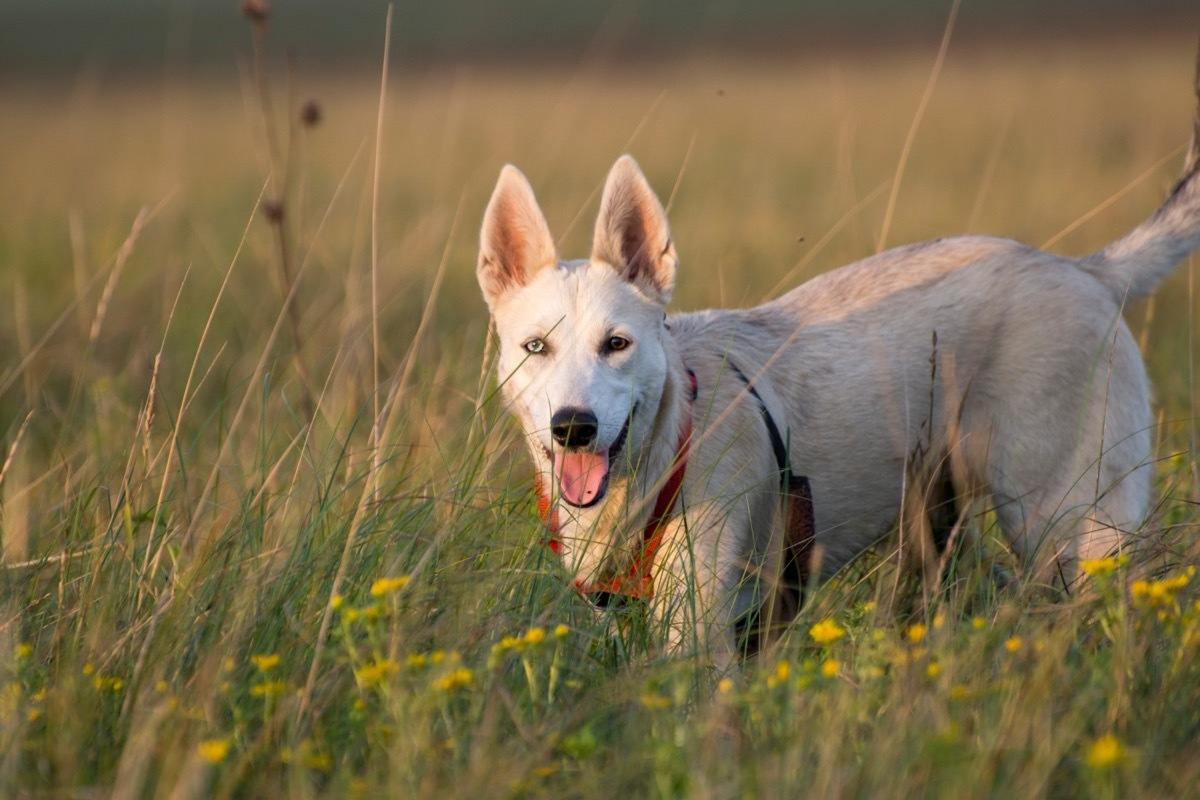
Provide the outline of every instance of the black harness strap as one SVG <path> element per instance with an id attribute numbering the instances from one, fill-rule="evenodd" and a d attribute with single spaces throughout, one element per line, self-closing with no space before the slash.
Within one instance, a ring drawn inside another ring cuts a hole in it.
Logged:
<path id="1" fill-rule="evenodd" d="M 793 476 L 791 469 L 789 448 L 764 401 L 752 383 L 738 367 L 727 360 L 727 364 L 757 402 L 780 472 L 781 492 L 784 498 L 784 550 L 778 589 L 770 627 L 777 633 L 796 615 L 803 601 L 804 589 L 809 580 L 815 529 L 811 488 L 806 476 Z M 757 652 L 771 637 L 772 632 L 761 621 L 761 610 L 756 610 L 738 626 L 747 653 Z"/>
<path id="2" fill-rule="evenodd" d="M 753 396 L 757 403 L 766 427 L 771 444 L 781 475 L 781 484 L 786 492 L 791 474 L 789 452 L 777 426 L 765 403 L 754 386 L 742 371 L 731 362 L 726 362 L 739 379 L 745 384 L 748 392 Z"/>

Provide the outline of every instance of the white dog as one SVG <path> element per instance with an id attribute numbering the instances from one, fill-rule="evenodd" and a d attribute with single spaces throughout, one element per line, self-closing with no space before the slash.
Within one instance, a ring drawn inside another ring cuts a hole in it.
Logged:
<path id="1" fill-rule="evenodd" d="M 1049 254 L 1009 240 L 971 235 L 897 248 L 823 275 L 760 307 L 665 316 L 676 278 L 677 257 L 662 207 L 632 157 L 618 159 L 607 179 L 589 259 L 562 261 L 527 180 L 514 166 L 504 167 L 484 217 L 477 274 L 500 340 L 498 371 L 507 405 L 527 434 L 553 546 L 579 589 L 603 602 L 618 594 L 649 597 L 677 647 L 693 636 L 724 664 L 736 650 L 738 623 L 754 616 L 780 574 L 795 590 L 811 570 L 826 578 L 889 532 L 913 508 L 934 510 L 941 500 L 987 499 L 1014 551 L 1043 575 L 1070 584 L 1081 560 L 1128 549 L 1147 515 L 1152 479 L 1150 393 L 1140 353 L 1120 313 L 1127 302 L 1147 294 L 1200 243 L 1200 115 L 1183 176 L 1165 204 L 1146 222 L 1099 252 L 1078 260 Z M 946 524 L 926 527 L 944 539 Z"/>

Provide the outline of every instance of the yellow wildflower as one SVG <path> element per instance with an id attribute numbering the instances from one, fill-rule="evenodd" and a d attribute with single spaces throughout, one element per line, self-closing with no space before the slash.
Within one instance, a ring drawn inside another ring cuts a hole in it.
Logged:
<path id="1" fill-rule="evenodd" d="M 733 690 L 734 685 L 733 681 L 729 678 L 723 678 L 718 684 L 718 691 L 723 694 L 726 694 Z"/>
<path id="2" fill-rule="evenodd" d="M 1022 639 L 1019 637 L 1012 637 L 1006 640 L 1005 645 L 1006 650 L 1011 653 L 1016 653 L 1022 648 Z"/>
<path id="3" fill-rule="evenodd" d="M 30 658 L 34 648 L 28 643 L 19 643 L 16 648 L 16 657 L 20 660 L 26 660 Z"/>
<path id="4" fill-rule="evenodd" d="M 773 688 L 781 683 L 786 681 L 790 674 L 790 664 L 785 661 L 780 661 L 777 665 L 774 674 L 767 678 L 767 684 L 769 688 Z"/>
<path id="5" fill-rule="evenodd" d="M 840 670 L 840 665 L 838 661 L 831 659 L 829 659 L 822 664 L 821 669 L 823 675 L 828 678 L 833 678 L 837 676 Z"/>
<path id="6" fill-rule="evenodd" d="M 979 616 L 975 616 L 972 620 L 972 627 L 977 630 L 981 630 L 986 626 L 986 622 L 983 618 Z"/>
<path id="7" fill-rule="evenodd" d="M 1080 561 L 1080 568 L 1087 575 L 1096 578 L 1103 578 L 1111 576 L 1116 570 L 1118 565 L 1116 557 L 1105 557 L 1097 559 L 1085 559 Z"/>
<path id="8" fill-rule="evenodd" d="M 395 593 L 406 586 L 409 582 L 409 577 L 404 576 L 393 578 L 381 578 L 375 581 L 372 586 L 370 591 L 372 596 L 379 598 Z"/>
<path id="9" fill-rule="evenodd" d="M 926 670 L 928 677 L 935 678 L 940 674 L 940 664 L 936 661 L 931 661 L 928 665 Z"/>
<path id="10" fill-rule="evenodd" d="M 1186 586 L 1194 574 L 1194 568 L 1189 567 L 1187 571 L 1173 577 L 1149 582 L 1145 580 L 1134 581 L 1130 588 L 1131 595 L 1136 605 L 1151 607 L 1164 607 L 1174 605 L 1176 592 Z"/>
<path id="11" fill-rule="evenodd" d="M 564 624 L 559 624 L 555 630 L 555 634 L 556 638 L 560 639 L 564 639 L 569 635 L 570 631 L 569 627 Z"/>
<path id="12" fill-rule="evenodd" d="M 266 682 L 252 686 L 250 692 L 251 696 L 268 698 L 282 695 L 287 689 L 287 685 L 282 681 L 275 680 Z"/>
<path id="13" fill-rule="evenodd" d="M 395 673 L 398 667 L 393 661 L 385 659 L 384 660 L 367 663 L 355 671 L 355 677 L 362 688 L 373 688 L 383 683 L 391 674 Z"/>
<path id="14" fill-rule="evenodd" d="M 123 680 L 119 678 L 102 676 L 98 674 L 94 676 L 92 681 L 94 688 L 100 691 L 120 692 L 124 686 Z"/>
<path id="15" fill-rule="evenodd" d="M 535 627 L 528 630 L 523 637 L 525 645 L 534 646 L 542 643 L 546 637 L 546 632 L 543 628 Z"/>
<path id="16" fill-rule="evenodd" d="M 90 663 L 88 663 L 83 666 L 82 671 L 83 676 L 91 676 L 95 671 L 95 667 Z"/>
<path id="17" fill-rule="evenodd" d="M 1115 736 L 1108 734 L 1096 740 L 1089 746 L 1084 760 L 1088 766 L 1097 770 L 1106 770 L 1118 764 L 1127 757 L 1127 750 Z"/>
<path id="18" fill-rule="evenodd" d="M 474 676 L 472 670 L 464 667 L 460 667 L 451 671 L 444 676 L 433 682 L 432 686 L 435 690 L 447 693 L 462 688 L 469 688 L 473 682 Z"/>
<path id="19" fill-rule="evenodd" d="M 202 759 L 211 764 L 218 764 L 225 760 L 230 750 L 230 746 L 228 740 L 218 739 L 210 739 L 200 743 L 198 747 L 198 753 Z"/>
<path id="20" fill-rule="evenodd" d="M 921 642 L 925 637 L 928 629 L 927 626 L 921 623 L 917 623 L 910 626 L 907 630 L 906 634 L 909 641 L 915 644 Z"/>
<path id="21" fill-rule="evenodd" d="M 336 594 L 331 597 L 330 606 L 335 611 L 340 609 L 344 605 L 345 599 L 341 594 Z"/>
<path id="22" fill-rule="evenodd" d="M 276 654 L 268 655 L 256 655 L 251 658 L 252 662 L 261 672 L 266 672 L 277 666 L 280 662 L 280 656 Z"/>
<path id="23" fill-rule="evenodd" d="M 817 623 L 811 627 L 809 633 L 812 639 L 819 644 L 826 645 L 831 643 L 845 636 L 846 631 L 842 628 L 832 619 L 827 619 Z"/>

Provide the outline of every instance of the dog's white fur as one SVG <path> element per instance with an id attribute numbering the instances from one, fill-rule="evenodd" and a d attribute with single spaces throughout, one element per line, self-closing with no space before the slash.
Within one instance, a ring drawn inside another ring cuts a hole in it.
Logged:
<path id="1" fill-rule="evenodd" d="M 677 259 L 663 209 L 633 159 L 623 156 L 608 175 L 590 259 L 561 262 L 527 179 L 513 166 L 504 167 L 484 218 L 477 275 L 500 337 L 499 374 L 506 402 L 526 433 L 536 467 L 555 496 L 564 564 L 579 587 L 623 574 L 642 545 L 642 531 L 689 414 L 694 426 L 682 495 L 654 567 L 655 609 L 670 625 L 675 645 L 695 635 L 723 660 L 735 647 L 732 621 L 762 602 L 754 576 L 777 568 L 781 533 L 778 470 L 758 406 L 730 365 L 748 377 L 789 442 L 793 470 L 811 481 L 821 576 L 829 577 L 897 524 L 907 484 L 923 470 L 947 475 L 960 496 L 988 497 L 1014 550 L 1046 575 L 1071 582 L 1080 561 L 1130 547 L 1147 514 L 1152 474 L 1149 388 L 1141 356 L 1120 313 L 1127 302 L 1150 292 L 1200 241 L 1200 187 L 1195 141 L 1185 176 L 1157 213 L 1125 237 L 1082 260 L 1060 257 L 1004 239 L 969 236 L 897 248 L 815 278 L 767 304 L 746 310 L 710 310 L 664 318 L 676 276 Z M 599 421 L 591 451 L 605 451 L 630 426 L 602 500 L 587 509 L 569 505 L 554 485 L 552 415 L 565 408 L 588 409 Z M 688 367 L 698 377 L 698 397 L 689 404 Z M 615 334 L 630 343 L 621 350 L 606 346 Z"/>

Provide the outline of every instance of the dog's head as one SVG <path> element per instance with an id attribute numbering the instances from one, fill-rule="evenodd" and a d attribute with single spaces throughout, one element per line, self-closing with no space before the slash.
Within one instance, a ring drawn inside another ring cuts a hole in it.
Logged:
<path id="1" fill-rule="evenodd" d="M 612 483 L 630 475 L 648 446 L 665 383 L 664 309 L 673 289 L 677 259 L 662 206 L 632 157 L 618 159 L 606 180 L 590 258 L 561 262 L 546 222 L 523 173 L 511 166 L 504 167 L 484 217 L 477 276 L 500 338 L 499 377 L 508 406 L 521 423 L 540 471 L 552 479 L 556 497 L 579 519 L 596 519 L 592 509 L 603 504 Z"/>

